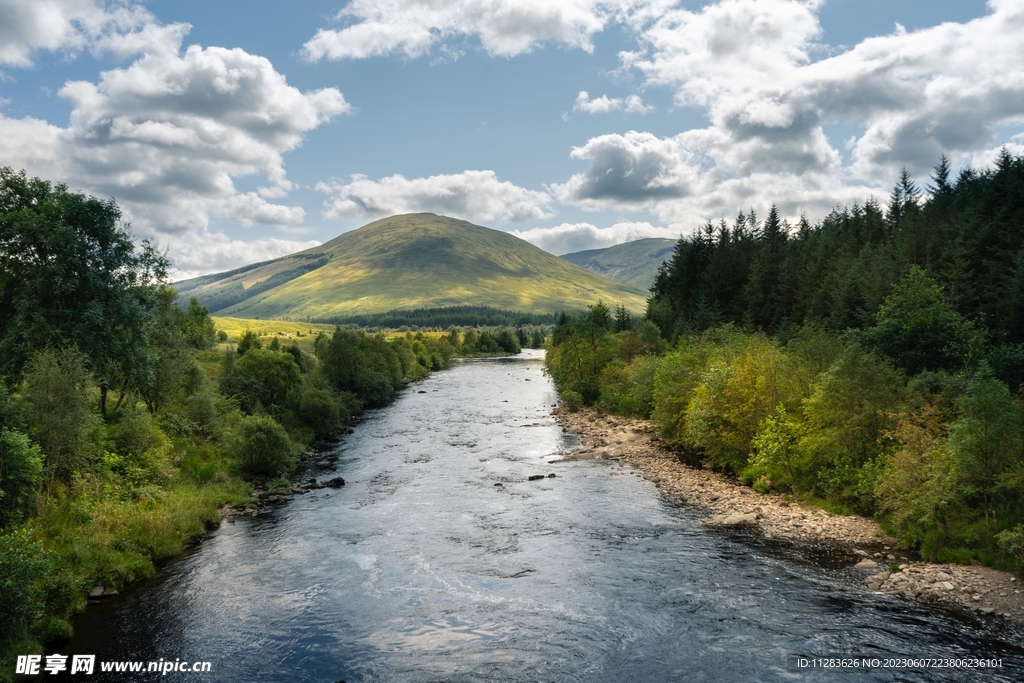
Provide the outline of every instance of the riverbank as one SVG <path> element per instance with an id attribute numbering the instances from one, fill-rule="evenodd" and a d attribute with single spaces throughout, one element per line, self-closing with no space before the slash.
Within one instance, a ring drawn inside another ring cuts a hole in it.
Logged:
<path id="1" fill-rule="evenodd" d="M 1024 597 L 1020 581 L 1008 573 L 981 566 L 964 566 L 923 562 L 898 549 L 898 540 L 885 534 L 876 521 L 857 516 L 833 515 L 822 509 L 806 506 L 788 496 L 760 493 L 719 473 L 689 467 L 659 438 L 657 427 L 648 421 L 600 413 L 587 407 L 572 413 L 560 407 L 553 412 L 562 427 L 579 435 L 584 447 L 563 458 L 561 462 L 594 459 L 616 460 L 631 465 L 640 475 L 652 481 L 666 495 L 710 512 L 704 523 L 710 526 L 747 526 L 767 536 L 797 542 L 834 542 L 849 548 L 849 563 L 865 572 L 864 589 L 892 594 L 918 602 L 958 606 L 985 616 L 999 616 L 1024 623 Z M 624 476 L 628 472 L 612 472 L 612 476 Z"/>

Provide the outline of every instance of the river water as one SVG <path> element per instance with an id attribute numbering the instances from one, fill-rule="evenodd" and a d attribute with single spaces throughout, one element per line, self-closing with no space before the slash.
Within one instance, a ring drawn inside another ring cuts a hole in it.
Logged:
<path id="1" fill-rule="evenodd" d="M 210 674 L 169 673 L 169 679 L 236 682 L 317 681 L 854 681 L 1024 681 L 1024 633 L 993 621 L 922 608 L 857 588 L 859 574 L 824 553 L 801 551 L 753 536 L 704 530 L 699 513 L 667 500 L 635 472 L 611 462 L 548 463 L 577 444 L 549 416 L 556 397 L 538 351 L 512 358 L 464 360 L 407 390 L 392 406 L 370 414 L 310 473 L 323 479 L 340 474 L 349 482 L 343 488 L 314 490 L 279 508 L 221 526 L 194 551 L 164 568 L 156 578 L 86 611 L 67 653 L 95 653 L 98 660 L 211 661 Z M 809 655 L 1001 657 L 1004 669 L 980 672 L 952 671 L 797 672 L 787 669 L 787 654 Z M 157 680 L 156 674 L 97 674 L 91 680 Z M 528 482 L 529 475 L 553 473 L 557 477 Z"/>

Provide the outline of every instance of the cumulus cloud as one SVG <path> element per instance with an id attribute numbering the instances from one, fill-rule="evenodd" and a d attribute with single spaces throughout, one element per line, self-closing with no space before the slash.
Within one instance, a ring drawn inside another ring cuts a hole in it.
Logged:
<path id="1" fill-rule="evenodd" d="M 585 250 L 603 248 L 635 240 L 654 237 L 678 239 L 679 232 L 670 228 L 656 227 L 647 222 L 618 222 L 608 228 L 599 228 L 589 222 L 565 223 L 552 227 L 509 231 L 514 235 L 551 253 L 559 255 Z"/>
<path id="2" fill-rule="evenodd" d="M 605 95 L 595 99 L 591 99 L 587 91 L 580 91 L 574 104 L 573 111 L 581 111 L 594 114 L 607 113 L 614 111 L 623 111 L 627 113 L 646 114 L 653 111 L 653 107 L 645 105 L 640 97 L 634 94 L 628 96 L 624 99 L 620 98 L 609 98 Z"/>
<path id="3" fill-rule="evenodd" d="M 397 53 L 413 58 L 428 54 L 435 45 L 446 46 L 449 41 L 467 37 L 475 37 L 487 52 L 493 55 L 509 57 L 528 52 L 543 43 L 552 43 L 589 52 L 593 50 L 592 37 L 612 21 L 639 22 L 653 4 L 666 4 L 666 0 L 564 0 L 554 3 L 543 0 L 452 0 L 448 2 L 435 2 L 431 0 L 351 0 L 335 17 L 346 25 L 339 29 L 321 29 L 303 46 L 306 57 L 313 61 L 324 59 L 357 59 Z"/>
<path id="4" fill-rule="evenodd" d="M 949 22 L 912 32 L 898 26 L 890 35 L 868 38 L 849 50 L 824 50 L 817 14 L 821 0 L 721 0 L 693 11 L 675 6 L 636 26 L 640 49 L 621 55 L 624 67 L 641 73 L 647 87 L 671 88 L 677 105 L 703 111 L 709 125 L 663 137 L 640 132 L 599 136 L 572 150 L 572 157 L 588 162 L 588 169 L 551 188 L 560 200 L 591 209 L 651 209 L 663 222 L 689 224 L 750 205 L 761 206 L 776 202 L 792 216 L 804 211 L 818 216 L 836 204 L 885 194 L 903 165 L 919 177 L 927 174 L 943 152 L 956 164 L 986 162 L 996 153 L 998 128 L 1024 124 L 1024 4 L 1011 0 L 990 0 L 986 15 L 962 24 Z M 845 159 L 826 131 L 835 122 L 860 131 L 845 143 L 850 155 Z M 577 111 L 613 111 L 616 101 L 605 97 L 592 99 L 584 91 L 577 100 Z"/>
<path id="5" fill-rule="evenodd" d="M 395 214 L 419 212 L 429 212 L 478 221 L 514 222 L 549 217 L 552 198 L 547 193 L 525 189 L 507 181 L 500 181 L 492 170 L 468 170 L 461 173 L 409 179 L 397 174 L 377 180 L 356 173 L 347 183 L 335 180 L 317 185 L 319 190 L 333 196 L 326 204 L 324 215 L 330 218 L 373 218 Z"/>
<path id="6" fill-rule="evenodd" d="M 664 199 L 684 197 L 690 193 L 694 173 L 689 153 L 673 139 L 661 139 L 652 134 L 630 131 L 624 135 L 612 134 L 592 138 L 585 145 L 572 150 L 571 157 L 589 161 L 590 165 L 586 172 L 574 175 L 566 183 L 553 185 L 552 190 L 560 200 L 579 204 L 596 209 L 615 204 L 633 205 L 637 207 L 647 206 Z"/>
<path id="7" fill-rule="evenodd" d="M 991 0 L 988 14 L 963 24 L 949 22 L 910 33 L 898 26 L 891 35 L 868 38 L 851 49 L 816 61 L 811 58 L 823 31 L 816 17 L 819 0 L 724 0 L 695 12 L 677 8 L 664 14 L 641 33 L 642 50 L 624 56 L 625 65 L 641 70 L 649 84 L 673 87 L 678 104 L 704 108 L 712 124 L 711 131 L 740 145 L 754 139 L 767 154 L 749 165 L 758 169 L 771 162 L 795 172 L 825 172 L 840 160 L 822 131 L 828 121 L 844 121 L 865 127 L 853 144 L 854 162 L 848 170 L 853 177 L 887 184 L 903 164 L 916 173 L 927 172 L 941 154 L 970 154 L 993 141 L 997 124 L 1024 119 L 1024 43 L 1018 38 L 1024 28 L 1024 4 L 1007 0 Z"/>
<path id="8" fill-rule="evenodd" d="M 141 45 L 150 46 L 161 41 L 160 33 L 173 33 L 188 29 L 179 23 L 161 27 L 155 23 L 152 14 L 140 5 L 123 2 L 94 0 L 0 0 L 0 65 L 16 67 L 28 67 L 33 65 L 33 55 L 38 51 L 63 51 L 72 55 L 80 50 L 111 51 L 122 56 L 129 43 L 135 43 L 136 49 Z"/>
<path id="9" fill-rule="evenodd" d="M 103 72 L 97 82 L 70 81 L 58 93 L 73 107 L 67 128 L 30 118 L 14 119 L 0 114 L 0 157 L 9 165 L 102 196 L 114 196 L 137 233 L 170 245 L 171 254 L 186 269 L 195 269 L 198 257 L 187 246 L 203 242 L 211 217 L 231 218 L 245 225 L 256 223 L 285 226 L 303 222 L 304 209 L 271 202 L 294 189 L 284 170 L 283 154 L 297 147 L 307 132 L 351 108 L 336 88 L 302 92 L 288 84 L 267 59 L 238 49 L 192 46 L 181 52 L 182 29 L 153 26 L 110 39 L 111 48 L 147 50 L 128 66 Z M 256 192 L 238 192 L 233 179 L 246 176 L 262 177 L 266 184 Z"/>

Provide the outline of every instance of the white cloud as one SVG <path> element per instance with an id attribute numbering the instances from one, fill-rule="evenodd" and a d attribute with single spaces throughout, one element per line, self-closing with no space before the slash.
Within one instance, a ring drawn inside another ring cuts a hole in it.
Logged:
<path id="1" fill-rule="evenodd" d="M 654 237 L 678 239 L 680 234 L 677 230 L 654 226 L 646 222 L 619 222 L 607 228 L 599 228 L 587 222 L 565 223 L 549 228 L 533 228 L 526 230 L 514 230 L 510 233 L 551 253 L 560 255 L 584 250 L 603 248 L 640 239 Z"/>
<path id="2" fill-rule="evenodd" d="M 643 115 L 653 111 L 653 107 L 645 105 L 640 97 L 634 94 L 630 95 L 625 98 L 609 98 L 605 95 L 595 99 L 591 99 L 587 91 L 580 91 L 574 104 L 573 111 L 581 111 L 594 114 L 623 110 L 627 113 L 634 113 Z"/>
<path id="3" fill-rule="evenodd" d="M 346 26 L 339 29 L 321 29 L 303 46 L 307 59 L 357 59 L 397 53 L 413 58 L 428 54 L 436 44 L 452 53 L 447 42 L 468 36 L 478 39 L 485 50 L 492 55 L 510 57 L 527 52 L 546 42 L 592 52 L 592 37 L 612 21 L 639 21 L 655 3 L 638 0 L 562 0 L 556 3 L 545 0 L 452 0 L 448 2 L 429 0 L 351 0 L 335 17 Z M 663 5 L 667 0 L 656 0 Z"/>
<path id="4" fill-rule="evenodd" d="M 275 238 L 248 240 L 232 239 L 222 233 L 203 232 L 196 235 L 175 248 L 178 257 L 175 261 L 175 268 L 171 274 L 171 279 L 176 281 L 190 278 L 213 272 L 229 270 L 249 264 L 273 259 L 317 246 L 321 243 L 315 240 L 298 241 Z"/>
<path id="5" fill-rule="evenodd" d="M 324 215 L 330 218 L 371 218 L 403 213 L 430 212 L 477 221 L 513 222 L 544 218 L 552 215 L 549 208 L 552 199 L 547 193 L 525 189 L 507 181 L 500 181 L 492 170 L 468 170 L 461 173 L 408 179 L 398 174 L 375 181 L 356 173 L 349 182 L 333 181 L 319 184 L 317 189 L 334 197 L 326 203 Z"/>
<path id="6" fill-rule="evenodd" d="M 58 93 L 73 106 L 67 128 L 30 118 L 16 119 L 0 115 L 0 159 L 7 165 L 102 196 L 114 197 L 137 233 L 170 245 L 171 255 L 184 270 L 196 270 L 201 259 L 187 246 L 213 238 L 206 233 L 211 217 L 224 217 L 242 222 L 286 226 L 303 222 L 304 209 L 270 202 L 295 188 L 286 177 L 282 155 L 300 145 L 306 133 L 351 108 L 336 88 L 302 92 L 288 84 L 267 59 L 238 49 L 191 46 L 181 52 L 182 29 L 153 25 L 110 39 L 110 49 L 145 49 L 144 53 L 128 66 L 103 72 L 97 82 L 70 81 Z M 247 176 L 263 177 L 266 185 L 255 192 L 238 192 L 233 179 Z"/>
<path id="7" fill-rule="evenodd" d="M 624 68 L 640 71 L 647 87 L 672 88 L 677 105 L 702 111 L 710 125 L 664 137 L 638 132 L 594 137 L 572 151 L 572 156 L 588 162 L 588 169 L 551 188 L 560 200 L 590 209 L 650 209 L 666 224 L 691 227 L 703 219 L 776 202 L 786 215 L 820 215 L 839 203 L 863 202 L 870 195 L 883 198 L 903 165 L 918 177 L 928 174 L 943 152 L 956 164 L 988 162 L 998 150 L 996 128 L 1024 124 L 1024 3 L 1012 0 L 990 0 L 987 15 L 962 24 L 950 22 L 913 32 L 897 27 L 891 35 L 868 38 L 848 51 L 821 50 L 820 0 L 722 0 L 693 11 L 674 6 L 639 27 L 640 50 L 621 54 Z M 579 111 L 612 111 L 617 103 L 606 97 L 591 100 L 585 91 L 576 101 Z M 862 130 L 848 140 L 829 140 L 826 129 L 836 122 Z"/>
<path id="8" fill-rule="evenodd" d="M 15 67 L 32 67 L 34 54 L 38 51 L 63 51 L 73 55 L 80 50 L 111 51 L 122 56 L 129 50 L 135 53 L 160 41 L 161 34 L 186 32 L 188 26 L 181 24 L 162 26 L 156 24 L 152 14 L 140 5 L 126 2 L 94 0 L 0 0 L 0 65 Z"/>
<path id="9" fill-rule="evenodd" d="M 649 206 L 662 200 L 682 197 L 690 194 L 695 170 L 692 166 L 690 153 L 673 139 L 661 139 L 652 134 L 629 131 L 625 135 L 611 134 L 592 138 L 583 146 L 572 149 L 571 157 L 590 161 L 590 166 L 586 172 L 574 175 L 566 183 L 552 185 L 552 191 L 561 201 L 580 204 L 588 208 L 599 209 L 621 204 L 638 208 Z"/>
<path id="10" fill-rule="evenodd" d="M 992 142 L 997 124 L 1024 120 L 1024 74 L 1024 4 L 1007 0 L 990 1 L 990 14 L 963 24 L 949 22 L 917 31 L 896 30 L 892 35 L 869 38 L 849 50 L 814 62 L 810 57 L 822 32 L 815 13 L 821 3 L 817 0 L 724 0 L 694 13 L 680 8 L 666 13 L 641 34 L 644 50 L 624 56 L 625 64 L 643 72 L 649 84 L 674 88 L 678 104 L 705 108 L 715 133 L 740 146 L 753 139 L 770 154 L 750 165 L 760 167 L 771 160 L 796 172 L 822 172 L 839 160 L 822 132 L 829 121 L 847 121 L 865 126 L 853 147 L 854 161 L 848 173 L 872 182 L 888 183 L 903 164 L 917 173 L 927 172 L 943 152 L 951 155 L 968 154 Z"/>

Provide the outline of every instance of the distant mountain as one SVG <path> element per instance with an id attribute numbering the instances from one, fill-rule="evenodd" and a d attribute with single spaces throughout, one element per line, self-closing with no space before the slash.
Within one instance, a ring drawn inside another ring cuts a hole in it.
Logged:
<path id="1" fill-rule="evenodd" d="M 648 290 L 653 284 L 661 264 L 670 257 L 676 240 L 657 238 L 646 238 L 617 245 L 607 248 L 581 251 L 562 255 L 561 258 L 604 276 L 642 290 Z"/>
<path id="2" fill-rule="evenodd" d="M 327 320 L 402 309 L 465 306 L 485 306 L 503 310 L 543 313 L 582 308 L 599 300 L 638 312 L 645 310 L 645 292 L 605 278 L 550 254 L 510 234 L 435 214 L 407 214 L 379 220 L 302 252 L 218 274 L 181 281 L 174 285 L 184 300 L 194 295 L 213 313 L 224 316 L 292 320 Z"/>

